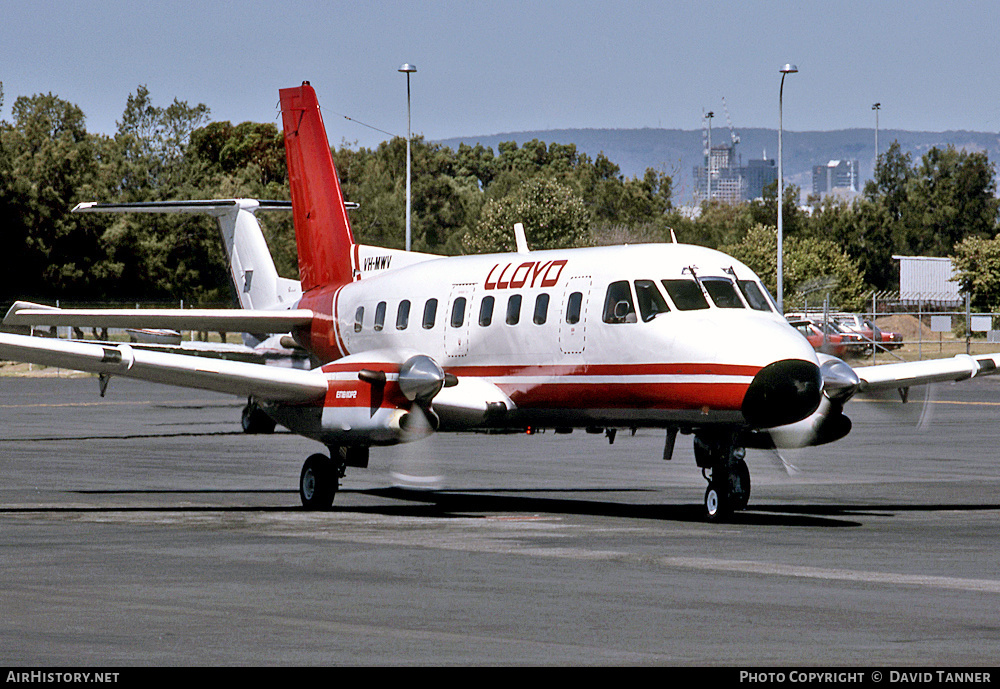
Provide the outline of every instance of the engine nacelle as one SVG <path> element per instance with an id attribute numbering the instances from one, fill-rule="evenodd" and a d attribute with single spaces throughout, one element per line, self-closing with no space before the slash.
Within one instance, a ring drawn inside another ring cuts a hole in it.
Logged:
<path id="1" fill-rule="evenodd" d="M 850 433 L 852 426 L 850 419 L 844 415 L 840 404 L 832 401 L 824 395 L 818 409 L 810 416 L 796 423 L 764 430 L 747 432 L 740 436 L 740 442 L 743 446 L 760 449 L 779 448 L 799 448 L 825 444 L 841 439 Z"/>

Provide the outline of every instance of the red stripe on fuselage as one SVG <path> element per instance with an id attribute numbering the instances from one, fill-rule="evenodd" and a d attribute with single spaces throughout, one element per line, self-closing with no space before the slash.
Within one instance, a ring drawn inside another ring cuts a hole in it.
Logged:
<path id="1" fill-rule="evenodd" d="M 487 366 L 449 367 L 449 372 L 459 376 L 474 376 L 486 378 L 498 386 L 521 409 L 579 409 L 717 410 L 740 411 L 747 390 L 754 375 L 760 370 L 760 366 L 707 363 L 646 363 L 634 364 Z M 721 377 L 742 377 L 747 381 L 717 380 Z M 678 381 L 667 378 L 681 376 L 696 380 Z M 595 377 L 607 378 L 599 381 L 581 379 Z"/>
<path id="2" fill-rule="evenodd" d="M 761 370 L 761 366 L 708 363 L 642 363 L 640 364 L 605 364 L 549 365 L 535 364 L 491 366 L 458 366 L 448 367 L 448 371 L 458 376 L 470 376 L 491 378 L 517 376 L 614 376 L 687 375 L 724 376 L 754 376 Z"/>
<path id="3" fill-rule="evenodd" d="M 735 411 L 740 410 L 749 384 L 729 383 L 620 383 L 616 384 L 576 383 L 545 383 L 525 386 L 501 381 L 496 384 L 521 409 L 571 409 L 590 410 L 594 409 L 679 410 L 705 409 Z"/>

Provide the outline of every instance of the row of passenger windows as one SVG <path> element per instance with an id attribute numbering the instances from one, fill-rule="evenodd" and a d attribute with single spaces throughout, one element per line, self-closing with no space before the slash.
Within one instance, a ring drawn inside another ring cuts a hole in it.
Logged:
<path id="1" fill-rule="evenodd" d="M 505 313 L 505 322 L 509 325 L 517 325 L 520 321 L 522 302 L 522 294 L 513 294 L 508 298 Z M 451 328 L 459 328 L 463 326 L 468 302 L 466 297 L 458 297 L 453 301 L 449 322 Z M 532 319 L 535 324 L 542 326 L 547 320 L 550 297 L 548 293 L 536 295 Z M 478 318 L 478 324 L 483 327 L 492 325 L 496 300 L 493 296 L 486 296 L 480 303 Z M 434 329 L 439 304 L 437 298 L 430 298 L 424 304 L 421 326 L 425 329 Z M 411 305 L 410 300 L 402 300 L 397 307 L 395 325 L 397 330 L 406 330 L 409 324 Z M 579 321 L 583 293 L 575 292 L 570 296 L 567 322 L 574 323 Z M 373 328 L 376 332 L 384 330 L 387 304 L 384 300 L 376 305 Z M 364 325 L 365 306 L 361 306 L 356 309 L 354 331 L 360 333 Z"/>
<path id="2" fill-rule="evenodd" d="M 700 283 L 704 288 L 704 293 L 696 280 L 685 279 L 661 280 L 664 289 L 677 310 L 684 311 L 710 308 L 707 294 L 717 308 L 742 308 L 746 306 L 759 311 L 771 311 L 770 302 L 756 282 L 748 280 L 739 280 L 735 283 L 725 278 L 701 278 Z M 609 284 L 605 299 L 603 317 L 605 323 L 631 323 L 637 321 L 636 304 L 643 322 L 648 322 L 657 315 L 672 310 L 654 280 L 636 280 L 631 283 L 623 280 Z M 508 325 L 516 325 L 520 322 L 522 306 L 522 294 L 511 294 L 507 300 L 503 321 Z M 583 292 L 572 292 L 567 300 L 565 318 L 567 324 L 576 324 L 581 320 Z M 544 293 L 536 295 L 532 316 L 533 323 L 541 325 L 547 322 L 550 294 Z M 497 299 L 490 295 L 481 299 L 477 323 L 483 327 L 491 326 Z M 468 300 L 465 296 L 454 299 L 448 323 L 453 328 L 463 327 Z M 425 302 L 420 326 L 425 329 L 434 329 L 439 303 L 437 298 L 431 298 Z M 395 326 L 397 330 L 406 330 L 409 324 L 411 307 L 411 300 L 401 300 L 396 311 Z M 375 308 L 373 331 L 382 331 L 385 326 L 387 303 L 382 300 Z M 365 306 L 356 309 L 354 331 L 361 332 L 364 326 Z"/>

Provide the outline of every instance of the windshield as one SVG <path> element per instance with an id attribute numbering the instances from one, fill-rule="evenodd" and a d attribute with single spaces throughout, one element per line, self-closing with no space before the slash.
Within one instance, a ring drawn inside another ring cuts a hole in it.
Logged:
<path id="1" fill-rule="evenodd" d="M 764 295 L 757 283 L 751 280 L 739 280 L 737 283 L 747 302 L 752 309 L 760 311 L 771 311 L 768 299 Z"/>
<path id="2" fill-rule="evenodd" d="M 720 278 L 702 278 L 702 283 L 717 307 L 722 308 L 744 308 L 744 304 L 738 295 L 734 286 L 728 279 Z"/>
<path id="3" fill-rule="evenodd" d="M 680 279 L 662 280 L 662 284 L 676 307 L 683 311 L 709 308 L 709 304 L 699 286 L 694 280 Z"/>

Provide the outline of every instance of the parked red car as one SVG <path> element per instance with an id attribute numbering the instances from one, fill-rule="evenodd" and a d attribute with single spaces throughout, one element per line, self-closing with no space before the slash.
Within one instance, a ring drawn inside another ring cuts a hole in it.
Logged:
<path id="1" fill-rule="evenodd" d="M 821 324 L 806 319 L 790 320 L 790 325 L 797 329 L 810 343 L 816 351 L 820 351 L 838 357 L 855 355 L 862 356 L 869 345 L 861 335 L 841 329 L 835 322 L 827 322 L 825 337 Z"/>
<path id="2" fill-rule="evenodd" d="M 899 334 L 882 330 L 869 321 L 856 314 L 836 314 L 830 318 L 843 329 L 859 334 L 870 344 L 874 342 L 878 344 L 880 349 L 888 350 L 897 349 L 903 346 L 903 337 Z"/>

